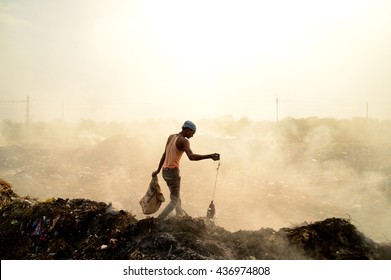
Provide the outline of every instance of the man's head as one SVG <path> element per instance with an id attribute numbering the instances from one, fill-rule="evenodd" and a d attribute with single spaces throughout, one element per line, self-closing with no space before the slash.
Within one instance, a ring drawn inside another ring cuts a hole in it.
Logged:
<path id="1" fill-rule="evenodd" d="M 182 130 L 183 130 L 187 128 L 188 128 L 194 131 L 195 133 L 196 131 L 196 126 L 192 121 L 186 120 L 188 121 L 185 121 L 184 125 L 183 123 Z"/>
<path id="2" fill-rule="evenodd" d="M 188 120 L 188 121 L 185 122 L 182 126 L 182 131 L 189 131 L 188 135 L 185 136 L 189 138 L 193 136 L 196 131 L 196 126 L 193 122 Z"/>

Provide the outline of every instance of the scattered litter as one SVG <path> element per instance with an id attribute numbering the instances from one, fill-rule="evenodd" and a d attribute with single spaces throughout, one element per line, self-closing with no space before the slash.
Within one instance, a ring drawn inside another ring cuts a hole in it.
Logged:
<path id="1" fill-rule="evenodd" d="M 277 231 L 269 228 L 252 231 L 241 230 L 236 232 L 230 232 L 218 226 L 211 219 L 186 216 L 180 217 L 171 217 L 163 221 L 153 218 L 137 220 L 134 215 L 122 210 L 117 211 L 105 203 L 82 199 L 54 199 L 51 203 L 36 201 L 31 205 L 23 203 L 23 199 L 16 194 L 9 188 L 5 191 L 3 186 L 0 193 L 0 258 L 29 260 L 64 259 L 90 260 L 131 259 L 144 260 L 148 259 L 165 260 L 178 259 L 193 260 L 227 260 L 266 259 L 270 260 L 291 259 L 391 259 L 391 244 L 379 244 L 367 238 L 361 233 L 347 219 L 331 218 L 317 222 L 289 228 L 283 228 Z M 10 195 L 20 199 L 9 200 Z"/>

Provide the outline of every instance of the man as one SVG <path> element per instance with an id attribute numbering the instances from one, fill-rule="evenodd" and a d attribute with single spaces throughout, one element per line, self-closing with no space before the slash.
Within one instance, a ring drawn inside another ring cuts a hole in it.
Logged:
<path id="1" fill-rule="evenodd" d="M 163 167 L 163 171 L 162 175 L 168 186 L 170 191 L 170 202 L 161 213 L 158 217 L 159 219 L 163 219 L 169 215 L 169 213 L 175 209 L 178 216 L 183 216 L 183 210 L 181 206 L 180 191 L 180 182 L 181 178 L 180 175 L 179 164 L 182 154 L 185 152 L 190 161 L 197 161 L 207 159 L 212 159 L 215 161 L 220 159 L 220 155 L 218 153 L 203 155 L 193 153 L 190 146 L 189 138 L 193 137 L 196 131 L 196 127 L 194 123 L 190 121 L 186 121 L 182 127 L 182 131 L 177 134 L 170 135 L 166 144 L 165 150 L 160 160 L 157 170 L 152 173 L 152 177 L 157 176 Z"/>

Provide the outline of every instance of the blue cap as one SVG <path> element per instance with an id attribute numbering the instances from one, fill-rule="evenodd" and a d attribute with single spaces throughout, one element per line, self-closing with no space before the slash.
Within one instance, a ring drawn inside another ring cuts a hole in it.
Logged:
<path id="1" fill-rule="evenodd" d="M 186 128 L 188 128 L 194 131 L 195 133 L 196 131 L 196 125 L 192 122 L 188 120 L 189 121 L 187 121 L 183 124 L 182 129 L 183 130 Z"/>

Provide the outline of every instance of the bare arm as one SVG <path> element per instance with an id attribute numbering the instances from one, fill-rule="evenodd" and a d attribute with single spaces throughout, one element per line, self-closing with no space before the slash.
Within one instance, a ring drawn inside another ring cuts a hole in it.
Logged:
<path id="1" fill-rule="evenodd" d="M 212 159 L 215 161 L 220 159 L 220 155 L 217 153 L 202 155 L 193 153 L 190 147 L 190 144 L 187 138 L 181 138 L 180 142 L 178 143 L 180 147 L 184 150 L 190 161 L 197 161 L 207 159 Z"/>
<path id="2" fill-rule="evenodd" d="M 156 175 L 159 174 L 163 165 L 163 164 L 165 160 L 165 152 L 164 152 L 160 160 L 157 170 L 152 173 L 152 177 L 158 176 Z"/>
<path id="3" fill-rule="evenodd" d="M 170 138 L 173 136 L 170 136 L 167 141 L 166 144 L 164 152 L 162 155 L 162 156 L 159 162 L 157 170 L 152 173 L 152 177 L 158 176 L 156 175 L 159 174 L 164 163 L 166 155 L 166 149 L 168 142 L 169 144 Z"/>

